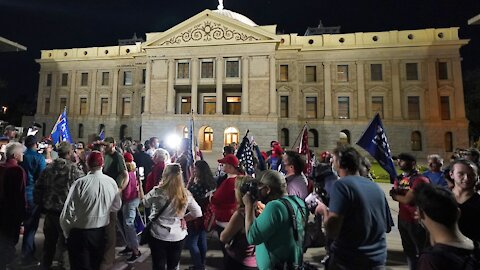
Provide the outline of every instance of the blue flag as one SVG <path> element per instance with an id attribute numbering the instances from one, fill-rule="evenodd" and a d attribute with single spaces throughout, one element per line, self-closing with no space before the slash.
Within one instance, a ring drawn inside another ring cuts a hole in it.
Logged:
<path id="1" fill-rule="evenodd" d="M 63 141 L 66 141 L 72 144 L 72 140 L 68 125 L 67 113 L 65 108 L 63 112 L 60 115 L 57 121 L 52 130 L 51 135 L 51 136 L 54 146 Z"/>
<path id="2" fill-rule="evenodd" d="M 102 142 L 105 138 L 105 134 L 104 129 L 102 129 L 99 134 L 98 137 L 99 135 L 100 140 L 102 140 Z"/>
<path id="3" fill-rule="evenodd" d="M 393 162 L 391 153 L 386 134 L 381 121 L 379 114 L 377 113 L 361 137 L 356 144 L 360 146 L 367 151 L 370 155 L 376 159 L 383 169 L 385 169 L 390 175 L 391 179 L 395 179 L 397 175 L 395 167 Z"/>

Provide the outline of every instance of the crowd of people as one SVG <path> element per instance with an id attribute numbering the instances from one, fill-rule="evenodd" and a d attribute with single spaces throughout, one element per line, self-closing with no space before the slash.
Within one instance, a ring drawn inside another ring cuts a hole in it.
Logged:
<path id="1" fill-rule="evenodd" d="M 330 152 L 322 152 L 313 163 L 313 170 L 308 174 L 305 157 L 296 151 L 284 150 L 277 141 L 271 141 L 271 149 L 266 152 L 256 151 L 254 158 L 255 174 L 247 175 L 244 165 L 236 155 L 236 146 L 226 146 L 214 172 L 205 160 L 193 160 L 188 138 L 184 140 L 177 151 L 164 149 L 156 136 L 143 143 L 127 140 L 118 143 L 112 136 L 89 144 L 61 142 L 57 146 L 45 141 L 40 149 L 36 136 L 27 136 L 19 143 L 12 129 L 6 129 L 4 138 L 10 141 L 5 147 L 4 159 L 0 164 L 0 269 L 16 268 L 12 265 L 37 266 L 46 269 L 62 268 L 79 269 L 111 269 L 115 262 L 117 235 L 121 235 L 126 246 L 117 254 L 125 257 L 127 263 L 135 263 L 141 255 L 137 220 L 141 215 L 139 208 L 148 216 L 148 224 L 142 233 L 151 251 L 152 269 L 179 269 L 182 248 L 190 250 L 192 265 L 188 269 L 205 270 L 208 232 L 215 230 L 222 247 L 224 269 L 309 269 L 310 265 L 302 259 L 311 242 L 306 240 L 315 232 L 325 233 L 327 254 L 322 262 L 327 269 L 385 269 L 387 254 L 386 236 L 397 223 L 409 269 L 442 269 L 446 265 L 459 266 L 451 269 L 478 269 L 478 242 L 480 238 L 480 196 L 478 192 L 478 169 L 480 152 L 473 148 L 454 158 L 445 166 L 441 157 L 435 154 L 427 156 L 428 170 L 419 172 L 416 156 L 404 152 L 394 157 L 402 173 L 395 180 L 389 196 L 399 203 L 398 219 L 395 224 L 384 191 L 372 180 L 371 163 L 352 146 L 340 145 Z M 43 231 L 45 236 L 42 258 L 35 258 L 35 236 L 42 215 L 44 220 Z M 14 249 L 23 233 L 21 253 L 17 258 Z M 312 213 L 318 222 L 308 226 Z"/>

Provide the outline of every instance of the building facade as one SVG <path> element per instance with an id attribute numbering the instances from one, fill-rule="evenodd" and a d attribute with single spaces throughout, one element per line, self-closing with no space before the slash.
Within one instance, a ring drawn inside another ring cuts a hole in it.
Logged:
<path id="1" fill-rule="evenodd" d="M 145 41 L 130 45 L 52 50 L 43 50 L 37 62 L 41 65 L 36 120 L 44 125 L 44 131 L 50 131 L 61 110 L 66 106 L 73 139 L 87 141 L 104 129 L 107 136 L 145 140 L 155 135 L 163 139 L 171 133 L 185 134 L 192 111 L 200 148 L 217 156 L 225 144 L 240 140 L 248 128 L 262 149 L 268 149 L 271 140 L 277 139 L 287 148 L 293 147 L 302 128 L 306 122 L 310 133 L 310 144 L 316 151 L 333 149 L 336 145 L 340 134 L 352 143 L 356 142 L 376 112 L 381 114 L 393 152 L 410 151 L 421 157 L 433 152 L 448 156 L 456 147 L 468 147 L 468 126 L 465 113 L 459 48 L 469 42 L 458 38 L 458 28 L 426 29 L 419 30 L 301 36 L 294 34 L 276 35 L 276 25 L 259 26 L 241 14 L 220 8 L 216 10 L 206 10 L 164 32 L 148 33 Z"/>

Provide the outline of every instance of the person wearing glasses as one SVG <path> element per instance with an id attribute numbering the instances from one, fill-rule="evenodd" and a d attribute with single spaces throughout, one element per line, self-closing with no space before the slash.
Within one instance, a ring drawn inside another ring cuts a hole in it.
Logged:
<path id="1" fill-rule="evenodd" d="M 437 185 L 445 187 L 447 187 L 447 183 L 445 179 L 444 174 L 442 170 L 443 163 L 443 159 L 437 154 L 432 154 L 427 157 L 429 169 L 423 173 L 423 177 L 424 176 L 430 179 L 431 183 Z"/>

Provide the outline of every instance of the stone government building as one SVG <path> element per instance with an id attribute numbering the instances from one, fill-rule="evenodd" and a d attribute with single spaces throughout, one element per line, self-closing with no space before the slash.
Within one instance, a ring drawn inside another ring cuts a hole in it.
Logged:
<path id="1" fill-rule="evenodd" d="M 37 62 L 41 65 L 36 120 L 48 134 L 62 109 L 67 106 L 71 133 L 75 140 L 87 141 L 104 129 L 107 136 L 145 140 L 154 135 L 163 139 L 171 133 L 186 134 L 191 111 L 195 111 L 195 130 L 200 148 L 213 157 L 219 156 L 225 144 L 241 140 L 248 128 L 262 149 L 268 149 L 270 141 L 278 138 L 283 146 L 290 149 L 306 121 L 310 130 L 310 145 L 317 151 L 335 148 L 341 131 L 354 144 L 377 111 L 381 114 L 393 153 L 408 151 L 423 158 L 429 153 L 438 153 L 447 158 L 456 147 L 468 147 L 468 127 L 465 113 L 459 48 L 469 42 L 458 38 L 458 28 L 424 29 L 417 30 L 302 36 L 295 34 L 276 34 L 276 25 L 259 26 L 247 17 L 220 7 L 216 10 L 206 10 L 164 32 L 146 33 L 146 42 L 137 42 L 132 45 L 47 50 L 43 50 Z"/>

